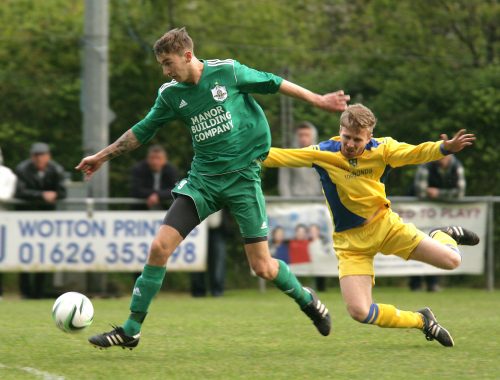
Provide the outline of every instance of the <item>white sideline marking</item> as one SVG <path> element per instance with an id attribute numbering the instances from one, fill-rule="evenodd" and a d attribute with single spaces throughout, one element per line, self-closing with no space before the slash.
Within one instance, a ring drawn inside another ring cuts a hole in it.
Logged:
<path id="1" fill-rule="evenodd" d="M 64 380 L 64 377 L 62 376 L 57 375 L 53 374 L 33 368 L 29 367 L 19 367 L 19 369 L 27 372 L 39 377 L 43 377 L 44 380 Z"/>
<path id="2" fill-rule="evenodd" d="M 0 369 L 6 369 L 10 368 L 26 372 L 31 374 L 37 377 L 41 377 L 45 380 L 64 380 L 66 379 L 62 376 L 39 370 L 35 368 L 29 367 L 10 367 L 0 363 Z"/>

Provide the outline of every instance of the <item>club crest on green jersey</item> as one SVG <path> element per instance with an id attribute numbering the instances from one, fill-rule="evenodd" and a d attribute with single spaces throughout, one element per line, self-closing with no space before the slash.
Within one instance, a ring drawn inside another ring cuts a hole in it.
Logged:
<path id="1" fill-rule="evenodd" d="M 212 90 L 211 88 L 212 95 L 215 100 L 219 102 L 223 102 L 227 98 L 228 94 L 225 86 L 221 86 L 217 83 L 216 83 L 214 88 Z"/>
<path id="2" fill-rule="evenodd" d="M 356 167 L 358 163 L 357 160 L 357 158 L 352 158 L 354 159 L 349 159 L 349 164 L 354 167 Z"/>

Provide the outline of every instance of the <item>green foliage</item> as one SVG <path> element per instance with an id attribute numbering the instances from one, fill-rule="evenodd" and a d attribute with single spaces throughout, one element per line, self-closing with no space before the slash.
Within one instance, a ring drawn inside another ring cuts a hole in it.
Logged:
<path id="1" fill-rule="evenodd" d="M 109 128 L 112 141 L 146 114 L 154 100 L 158 87 L 165 81 L 151 51 L 152 44 L 165 31 L 175 26 L 186 26 L 194 39 L 197 56 L 202 58 L 233 57 L 250 66 L 277 73 L 288 72 L 292 80 L 320 93 L 343 88 L 352 95 L 353 102 L 363 102 L 374 110 L 379 120 L 378 133 L 413 143 L 439 138 L 440 133 L 451 133 L 464 126 L 478 135 L 477 147 L 458 155 L 465 162 L 469 181 L 468 194 L 490 194 L 494 192 L 495 168 L 499 153 L 492 144 L 499 119 L 498 19 L 500 7 L 496 1 L 430 0 L 416 2 L 391 0 L 321 1 L 207 1 L 111 0 L 110 5 L 110 104 L 117 117 Z M 12 166 L 26 156 L 29 145 L 35 139 L 48 141 L 53 147 L 55 157 L 69 169 L 81 158 L 80 59 L 84 2 L 9 0 L 0 10 L 2 36 L 0 40 L 1 122 L 0 140 L 7 163 Z M 154 141 L 168 146 L 172 161 L 184 171 L 188 170 L 192 152 L 189 134 L 181 124 L 172 124 L 159 133 Z M 321 139 L 337 133 L 338 117 L 294 101 L 294 120 L 311 120 L 318 126 Z M 127 180 L 130 165 L 144 155 L 144 148 L 112 163 L 111 195 L 128 195 Z M 261 96 L 257 98 L 263 106 L 269 119 L 275 144 L 281 141 L 279 96 Z M 406 169 L 395 172 L 389 186 L 391 194 L 405 194 L 414 171 Z M 264 183 L 269 192 L 275 188 L 275 174 L 268 170 Z"/>
<path id="2" fill-rule="evenodd" d="M 83 6 L 81 2 L 69 2 L 62 0 L 55 0 L 44 2 L 35 2 L 28 0 L 5 1 L 0 9 L 0 22 L 2 33 L 0 41 L 0 92 L 2 100 L 0 104 L 0 143 L 8 166 L 14 166 L 28 155 L 29 147 L 33 141 L 40 140 L 50 143 L 57 160 L 70 165 L 77 160 L 81 152 L 81 134 L 79 104 L 80 81 L 79 77 L 80 69 L 79 41 L 81 37 Z"/>

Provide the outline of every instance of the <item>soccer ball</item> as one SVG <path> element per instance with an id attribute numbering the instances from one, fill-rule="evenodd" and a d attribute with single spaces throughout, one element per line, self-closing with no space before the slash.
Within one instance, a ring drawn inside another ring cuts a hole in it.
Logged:
<path id="1" fill-rule="evenodd" d="M 57 298 L 52 309 L 52 317 L 57 327 L 66 332 L 73 333 L 81 330 L 88 326 L 92 323 L 94 314 L 94 309 L 90 300 L 84 295 L 77 292 L 67 292 Z"/>

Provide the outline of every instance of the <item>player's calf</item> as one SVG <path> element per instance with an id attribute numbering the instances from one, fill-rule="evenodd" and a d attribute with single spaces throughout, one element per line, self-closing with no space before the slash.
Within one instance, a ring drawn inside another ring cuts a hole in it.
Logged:
<path id="1" fill-rule="evenodd" d="M 359 304 L 353 305 L 349 304 L 348 306 L 347 304 L 347 310 L 352 319 L 361 323 L 367 323 L 366 320 L 370 312 L 370 308 L 369 306 L 367 307 L 363 305 L 357 305 Z"/>

